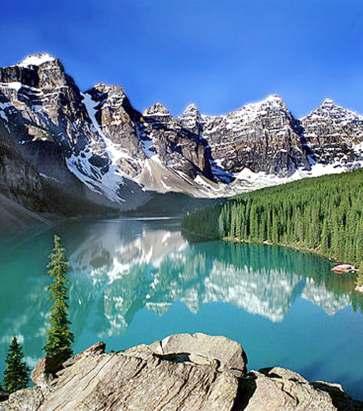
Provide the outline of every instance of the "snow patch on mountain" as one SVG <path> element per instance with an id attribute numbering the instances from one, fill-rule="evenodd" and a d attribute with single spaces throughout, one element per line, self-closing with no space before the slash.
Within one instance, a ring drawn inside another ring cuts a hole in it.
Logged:
<path id="1" fill-rule="evenodd" d="M 340 163 L 328 164 L 321 164 L 317 163 L 311 167 L 311 170 L 302 169 L 298 169 L 295 173 L 288 177 L 281 177 L 274 175 L 261 172 L 255 173 L 247 168 L 243 169 L 241 172 L 234 174 L 236 180 L 232 184 L 233 189 L 226 195 L 232 195 L 265 187 L 269 187 L 284 184 L 306 178 L 323 176 L 324 175 L 339 174 L 345 172 L 354 170 L 354 169 L 363 167 L 363 160 L 352 165 L 345 166 Z"/>
<path id="2" fill-rule="evenodd" d="M 36 53 L 38 54 L 33 54 L 26 57 L 18 64 L 18 66 L 23 67 L 35 66 L 39 66 L 45 63 L 55 61 L 54 57 L 47 53 Z"/>
<path id="3" fill-rule="evenodd" d="M 110 166 L 107 172 L 103 174 L 97 167 L 91 165 L 90 161 L 89 161 L 93 154 L 88 151 L 86 151 L 77 156 L 73 154 L 65 160 L 69 169 L 77 178 L 85 183 L 89 189 L 99 194 L 103 194 L 109 199 L 117 203 L 125 202 L 125 199 L 121 195 L 121 187 L 124 183 L 123 177 L 115 166 Z"/>
<path id="4" fill-rule="evenodd" d="M 363 157 L 363 140 L 362 142 L 357 144 L 353 146 L 355 151 L 362 155 Z"/>
<path id="5" fill-rule="evenodd" d="M 335 117 L 335 119 L 346 123 L 350 121 L 358 120 L 363 121 L 363 115 L 358 113 L 353 110 L 348 109 L 336 103 L 333 99 L 329 98 L 325 98 L 321 103 L 318 108 L 313 110 L 305 116 L 301 117 L 301 121 L 305 120 L 306 118 L 313 117 L 317 118 L 322 117 Z"/>
<path id="6" fill-rule="evenodd" d="M 147 191 L 168 192 L 181 192 L 198 197 L 223 197 L 303 178 L 346 171 L 363 166 L 363 116 L 339 106 L 330 99 L 324 100 L 320 106 L 302 119 L 295 119 L 280 96 L 271 95 L 260 101 L 248 104 L 225 115 L 210 116 L 201 113 L 196 105 L 190 103 L 181 115 L 174 117 L 162 103 L 156 103 L 141 113 L 134 108 L 121 87 L 101 83 L 82 94 L 73 79 L 65 72 L 62 64 L 47 52 L 28 56 L 16 66 L 0 68 L 0 122 L 15 136 L 15 140 L 30 157 L 38 148 L 44 157 L 54 142 L 61 162 L 65 159 L 70 171 L 90 189 L 119 203 L 126 202 L 137 192 L 144 197 Z"/>
<path id="7" fill-rule="evenodd" d="M 106 151 L 112 163 L 116 164 L 119 159 L 124 158 L 130 158 L 127 152 L 122 149 L 122 147 L 115 145 L 103 132 L 96 118 L 97 109 L 96 108 L 99 103 L 93 100 L 89 94 L 86 93 L 82 94 L 84 100 L 83 101 L 87 111 L 90 118 L 95 132 L 97 132 L 102 139 L 105 144 Z"/>
<path id="8" fill-rule="evenodd" d="M 16 81 L 12 82 L 9 82 L 5 83 L 1 82 L 0 84 L 0 88 L 2 87 L 15 90 L 17 93 L 23 86 L 24 85 L 20 82 Z"/>
<path id="9" fill-rule="evenodd" d="M 10 107 L 12 106 L 12 104 L 8 102 L 3 102 L 5 103 L 0 102 L 0 117 L 4 120 L 8 122 L 8 118 L 6 114 L 6 110 Z"/>
<path id="10" fill-rule="evenodd" d="M 124 184 L 124 174 L 120 171 L 116 165 L 117 161 L 124 156 L 128 156 L 128 154 L 123 152 L 120 148 L 115 146 L 104 134 L 95 117 L 97 102 L 93 101 L 89 94 L 83 94 L 83 101 L 93 126 L 93 131 L 97 133 L 104 143 L 105 151 L 109 159 L 109 163 L 106 172 L 93 165 L 90 160 L 95 154 L 92 150 L 92 146 L 88 147 L 78 154 L 72 154 L 66 161 L 69 169 L 74 174 L 92 190 L 100 194 L 104 194 L 107 198 L 115 202 L 125 202 L 125 200 L 121 195 L 121 188 Z"/>

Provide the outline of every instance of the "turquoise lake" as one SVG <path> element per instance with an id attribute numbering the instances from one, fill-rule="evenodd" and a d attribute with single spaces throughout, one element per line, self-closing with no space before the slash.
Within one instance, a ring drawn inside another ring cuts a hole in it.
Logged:
<path id="1" fill-rule="evenodd" d="M 224 335 L 241 343 L 247 352 L 250 369 L 279 365 L 296 370 L 309 379 L 339 382 L 353 396 L 363 400 L 363 296 L 354 291 L 353 277 L 340 277 L 330 272 L 331 263 L 317 256 L 292 250 L 269 246 L 228 244 L 220 241 L 191 243 L 181 233 L 179 220 L 118 220 L 72 220 L 53 229 L 1 242 L 0 251 L 0 371 L 2 371 L 6 352 L 11 336 L 17 335 L 23 343 L 27 362 L 31 367 L 42 356 L 49 300 L 47 288 L 49 282 L 46 267 L 54 233 L 61 235 L 71 264 L 70 281 L 70 315 L 75 336 L 74 350 L 79 351 L 100 340 L 105 340 L 108 350 L 121 350 L 138 343 L 150 343 L 171 334 L 182 332 L 202 332 L 214 335 Z"/>

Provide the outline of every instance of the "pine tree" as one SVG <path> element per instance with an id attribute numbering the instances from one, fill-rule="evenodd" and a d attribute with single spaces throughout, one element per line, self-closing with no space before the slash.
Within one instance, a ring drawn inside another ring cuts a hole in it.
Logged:
<path id="1" fill-rule="evenodd" d="M 183 226 L 205 238 L 207 233 L 212 233 L 215 238 L 223 238 L 222 228 L 227 237 L 243 241 L 252 241 L 261 242 L 267 240 L 273 243 L 283 245 L 289 245 L 318 252 L 325 256 L 340 261 L 358 265 L 363 260 L 363 217 L 361 201 L 363 193 L 363 169 L 337 176 L 327 176 L 304 180 L 284 185 L 264 189 L 241 195 L 225 202 L 222 207 L 216 207 L 192 213 L 184 219 Z"/>
<path id="2" fill-rule="evenodd" d="M 18 342 L 16 337 L 14 337 L 11 342 L 6 359 L 5 369 L 4 374 L 4 388 L 9 394 L 21 389 L 26 388 L 28 384 L 29 380 L 29 370 L 23 359 L 24 357 L 21 345 Z"/>
<path id="3" fill-rule="evenodd" d="M 48 266 L 49 274 L 53 279 L 52 283 L 49 287 L 53 303 L 50 314 L 50 326 L 47 333 L 47 340 L 44 348 L 49 366 L 47 370 L 50 373 L 54 373 L 60 368 L 62 363 L 72 356 L 72 349 L 73 335 L 70 329 L 70 322 L 68 318 L 68 287 L 67 280 L 68 262 L 65 256 L 60 237 L 54 236 L 54 247 L 50 257 L 50 261 Z"/>

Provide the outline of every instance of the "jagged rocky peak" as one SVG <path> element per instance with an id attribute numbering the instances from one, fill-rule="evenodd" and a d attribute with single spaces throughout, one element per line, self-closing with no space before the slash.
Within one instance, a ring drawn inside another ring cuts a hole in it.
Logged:
<path id="1" fill-rule="evenodd" d="M 28 56 L 17 65 L 4 68 L 0 68 L 0 93 L 10 107 L 7 113 L 8 126 L 13 129 L 12 133 L 13 137 L 20 135 L 19 142 L 26 142 L 38 140 L 51 140 L 63 145 L 67 150 L 71 150 L 75 144 L 85 145 L 85 140 L 90 138 L 83 135 L 88 132 L 80 123 L 86 120 L 87 115 L 82 103 L 82 99 L 79 89 L 71 77 L 67 75 L 60 60 L 45 54 Z"/>
<path id="2" fill-rule="evenodd" d="M 124 90 L 121 86 L 113 85 L 108 85 L 104 83 L 99 83 L 85 92 L 84 95 L 85 104 L 96 110 L 96 116 L 98 123 L 103 127 L 112 125 L 110 124 L 118 125 L 122 123 L 130 122 L 141 116 L 138 113 L 132 106 Z"/>
<path id="3" fill-rule="evenodd" d="M 318 107 L 306 116 L 301 119 L 305 137 L 312 149 L 316 150 L 316 156 L 319 161 L 326 163 L 336 162 L 343 163 L 349 163 L 357 160 L 357 151 L 356 146 L 363 144 L 363 116 L 341 106 L 337 104 L 331 99 L 325 99 Z"/>
<path id="4" fill-rule="evenodd" d="M 320 116 L 324 117 L 328 117 L 332 120 L 339 122 L 350 120 L 352 121 L 357 120 L 363 121 L 363 116 L 336 103 L 333 99 L 329 98 L 325 98 L 318 107 L 311 112 L 306 116 L 301 119 L 303 121 L 309 118 L 319 117 Z"/>
<path id="5" fill-rule="evenodd" d="M 271 112 L 276 111 L 280 113 L 289 114 L 287 106 L 281 97 L 277 95 L 270 95 L 262 100 L 255 102 L 249 103 L 234 111 L 226 115 L 231 117 L 240 116 L 242 121 L 246 122 L 255 120 L 257 115 L 262 116 L 271 115 Z"/>
<path id="6" fill-rule="evenodd" d="M 282 98 L 282 97 L 276 94 L 272 94 L 264 98 L 263 100 L 256 102 L 248 104 L 244 107 L 256 108 L 257 109 L 262 108 L 267 106 L 276 108 L 281 109 L 288 110 L 286 104 Z"/>
<path id="7" fill-rule="evenodd" d="M 37 53 L 26 56 L 25 58 L 18 63 L 18 66 L 25 67 L 35 66 L 39 66 L 45 63 L 53 62 L 57 59 L 56 58 L 49 54 L 45 52 L 43 53 Z"/>
<path id="8" fill-rule="evenodd" d="M 167 107 L 165 106 L 161 103 L 157 102 L 151 106 L 146 109 L 145 110 L 143 114 L 144 117 L 149 117 L 153 118 L 167 120 L 165 119 L 171 118 L 171 114 Z"/>
<path id="9" fill-rule="evenodd" d="M 204 116 L 203 136 L 207 139 L 211 148 L 213 159 L 227 171 L 237 173 L 245 168 L 253 171 L 284 176 L 292 174 L 299 167 L 304 167 L 306 163 L 303 152 L 298 121 L 292 116 L 282 98 L 276 95 L 271 95 L 261 101 L 248 104 L 235 111 L 231 112 L 225 116 Z"/>
<path id="10" fill-rule="evenodd" d="M 26 92 L 25 88 L 36 88 L 45 91 L 53 91 L 54 88 L 65 86 L 70 82 L 74 83 L 72 79 L 66 75 L 64 68 L 60 60 L 53 57 L 48 54 L 44 53 L 31 55 L 25 58 L 19 63 L 15 65 L 0 69 L 0 81 L 4 87 L 4 85 L 17 90 L 18 91 Z"/>
<path id="11" fill-rule="evenodd" d="M 139 120 L 141 115 L 133 108 L 122 87 L 115 85 L 108 85 L 104 83 L 99 83 L 84 93 L 84 102 L 91 118 L 93 117 L 102 130 L 110 141 L 116 144 L 122 144 L 117 150 L 127 149 L 129 154 L 134 156 L 139 149 L 135 123 Z"/>
<path id="12" fill-rule="evenodd" d="M 202 117 L 200 112 L 197 106 L 193 103 L 188 105 L 187 106 L 179 118 L 182 126 L 183 127 L 199 135 L 201 133 L 202 129 Z"/>
<path id="13" fill-rule="evenodd" d="M 198 108 L 196 104 L 192 103 L 190 104 L 188 104 L 184 110 L 181 116 L 183 117 L 186 116 L 193 116 L 200 115 L 199 109 Z"/>
<path id="14" fill-rule="evenodd" d="M 325 98 L 322 102 L 320 106 L 321 108 L 325 108 L 329 109 L 335 107 L 336 105 L 336 104 L 333 99 L 329 98 Z"/>
<path id="15" fill-rule="evenodd" d="M 286 107 L 286 105 L 283 100 L 281 96 L 277 94 L 270 94 L 272 95 L 268 95 L 262 102 L 264 102 L 275 105 L 280 106 L 282 106 Z"/>
<path id="16" fill-rule="evenodd" d="M 327 165 L 334 171 L 336 165 L 349 169 L 363 164 L 363 117 L 339 106 L 330 100 L 325 100 L 317 109 L 301 120 L 295 119 L 280 96 L 272 95 L 258 102 L 248 104 L 225 115 L 202 115 L 194 104 L 189 104 L 181 115 L 174 117 L 164 105 L 157 103 L 146 109 L 143 115 L 132 106 L 124 90 L 118 86 L 99 83 L 82 94 L 73 79 L 66 73 L 60 60 L 46 53 L 28 56 L 16 65 L 0 69 L 0 123 L 4 123 L 14 143 L 33 166 L 43 174 L 54 177 L 54 154 L 59 164 L 66 162 L 67 170 L 62 170 L 62 175 L 69 170 L 91 190 L 114 201 L 126 203 L 126 199 L 135 197 L 135 191 L 179 191 L 199 196 L 222 196 L 270 185 L 264 177 L 267 173 L 273 185 L 280 181 L 279 177 L 290 177 L 296 170 L 306 175 L 316 163 Z"/>
<path id="17" fill-rule="evenodd" d="M 114 85 L 110 85 L 103 83 L 97 83 L 95 86 L 85 92 L 86 94 L 90 94 L 92 96 L 93 100 L 101 102 L 106 100 L 110 101 L 111 100 L 118 100 L 121 104 L 126 96 L 124 89 L 120 86 Z"/>
<path id="18" fill-rule="evenodd" d="M 99 153 L 104 158 L 109 158 L 111 162 L 117 169 L 113 179 L 117 181 L 121 173 L 125 176 L 134 178 L 141 173 L 144 157 L 139 134 L 139 123 L 141 119 L 141 114 L 133 108 L 123 88 L 116 85 L 110 85 L 103 83 L 98 83 L 83 94 L 84 100 L 84 104 L 95 129 L 103 141 Z"/>

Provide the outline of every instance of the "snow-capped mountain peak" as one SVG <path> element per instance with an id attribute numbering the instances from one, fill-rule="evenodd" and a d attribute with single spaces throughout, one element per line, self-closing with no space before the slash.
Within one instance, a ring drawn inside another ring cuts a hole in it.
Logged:
<path id="1" fill-rule="evenodd" d="M 320 107 L 331 107 L 337 104 L 335 102 L 333 99 L 329 98 L 325 98 L 321 103 Z"/>
<path id="2" fill-rule="evenodd" d="M 276 94 L 271 94 L 266 97 L 259 103 L 262 104 L 266 103 L 269 104 L 279 106 L 286 106 L 286 105 L 283 100 L 282 97 Z"/>
<path id="3" fill-rule="evenodd" d="M 171 114 L 167 108 L 166 106 L 159 102 L 156 103 L 144 110 L 144 111 L 143 115 L 146 117 L 150 116 L 151 117 L 169 117 L 172 115 Z"/>
<path id="4" fill-rule="evenodd" d="M 194 103 L 189 103 L 185 108 L 182 114 L 182 116 L 185 115 L 192 114 L 190 113 L 195 113 L 199 112 L 197 105 Z"/>
<path id="5" fill-rule="evenodd" d="M 52 56 L 50 54 L 43 52 L 45 53 L 37 53 L 26 56 L 22 61 L 17 64 L 22 67 L 37 66 L 41 65 L 45 63 L 55 61 L 56 59 Z"/>
<path id="6" fill-rule="evenodd" d="M 174 117 L 162 103 L 155 103 L 142 114 L 133 107 L 122 87 L 99 83 L 82 94 L 74 81 L 65 71 L 61 62 L 48 54 L 30 55 L 16 66 L 0 68 L 0 127 L 6 128 L 16 144 L 33 166 L 49 178 L 62 178 L 54 165 L 65 163 L 68 170 L 90 190 L 122 206 L 135 205 L 135 197 L 141 201 L 149 196 L 151 191 L 165 192 L 170 191 L 187 193 L 196 196 L 225 196 L 315 174 L 318 167 L 320 173 L 343 171 L 363 164 L 363 117 L 327 99 L 309 115 L 299 120 L 294 117 L 281 97 L 277 95 L 270 95 L 260 101 L 251 103 L 224 115 L 202 115 L 196 105 L 190 103 L 180 116 Z"/>
<path id="7" fill-rule="evenodd" d="M 241 107 L 238 111 L 259 111 L 264 109 L 267 107 L 278 109 L 283 109 L 287 110 L 287 107 L 285 103 L 280 95 L 272 94 L 259 101 L 249 103 Z"/>
<path id="8" fill-rule="evenodd" d="M 304 121 L 305 119 L 322 115 L 328 116 L 342 121 L 348 120 L 362 120 L 363 116 L 355 111 L 351 110 L 340 105 L 330 98 L 325 98 L 318 107 L 305 116 L 301 118 L 301 121 Z"/>

